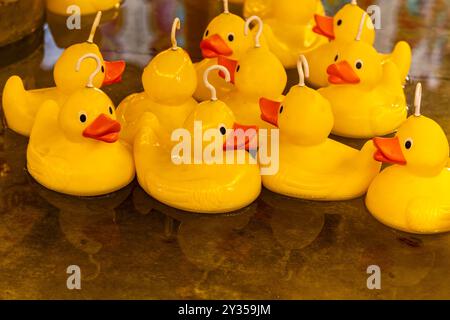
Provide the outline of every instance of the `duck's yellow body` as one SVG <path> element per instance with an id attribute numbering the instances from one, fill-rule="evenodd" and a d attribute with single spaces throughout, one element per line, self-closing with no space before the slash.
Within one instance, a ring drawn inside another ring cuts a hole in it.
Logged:
<path id="1" fill-rule="evenodd" d="M 133 157 L 130 148 L 117 139 L 120 126 L 115 120 L 114 106 L 107 96 L 96 89 L 84 89 L 72 95 L 61 108 L 53 101 L 49 100 L 39 109 L 33 126 L 27 151 L 27 165 L 29 173 L 41 184 L 47 188 L 65 194 L 80 196 L 98 196 L 119 190 L 129 184 L 134 178 L 135 173 Z"/>
<path id="2" fill-rule="evenodd" d="M 29 136 L 34 123 L 35 117 L 41 105 L 48 100 L 53 100 L 59 105 L 63 105 L 70 94 L 84 87 L 89 76 L 95 69 L 95 62 L 90 60 L 86 61 L 82 64 L 79 72 L 74 71 L 79 58 L 87 54 L 93 54 L 99 57 L 102 62 L 102 72 L 96 75 L 93 81 L 94 87 L 99 87 L 117 82 L 121 80 L 121 76 L 125 68 L 125 63 L 121 61 L 117 62 L 108 62 L 104 61 L 97 45 L 89 42 L 76 44 L 66 49 L 56 63 L 53 73 L 56 87 L 33 90 L 26 90 L 20 77 L 14 76 L 8 79 L 3 91 L 3 108 L 8 127 L 14 131 L 25 136 Z"/>
<path id="3" fill-rule="evenodd" d="M 311 66 L 311 73 L 308 81 L 314 88 L 325 87 L 329 84 L 328 81 L 327 68 L 334 62 L 336 55 L 356 39 L 364 12 L 358 5 L 353 3 L 345 5 L 342 9 L 338 11 L 334 17 L 328 17 L 318 14 L 315 15 L 315 21 L 314 32 L 331 41 L 322 44 L 314 50 L 305 53 Z M 402 84 L 404 84 L 410 69 L 412 58 L 411 48 L 408 43 L 401 41 L 396 44 L 392 53 L 386 54 L 379 53 L 383 62 L 391 62 L 395 64 L 398 70 L 398 75 Z M 375 40 L 375 28 L 369 15 L 365 15 L 360 34 L 360 40 L 372 46 Z"/>
<path id="4" fill-rule="evenodd" d="M 313 31 L 314 21 L 314 14 L 324 15 L 324 9 L 320 0 L 313 0 L 303 1 L 300 5 L 297 0 L 283 0 L 279 1 L 273 1 L 269 6 L 268 12 L 264 18 L 265 27 L 264 34 L 266 40 L 269 48 L 278 58 L 286 68 L 295 68 L 299 55 L 311 51 L 324 44 L 327 43 L 327 39 L 319 35 Z M 258 11 L 256 6 L 254 11 Z M 248 13 L 253 11 L 248 9 Z"/>
<path id="5" fill-rule="evenodd" d="M 324 97 L 330 101 L 335 119 L 333 133 L 340 136 L 355 138 L 369 138 L 388 134 L 396 131 L 407 118 L 407 107 L 402 85 L 398 73 L 397 67 L 391 62 L 382 62 L 381 58 L 372 47 L 361 41 L 355 41 L 344 50 L 339 52 L 339 59 L 327 69 L 330 86 L 318 90 Z"/>
<path id="6" fill-rule="evenodd" d="M 369 189 L 366 201 L 367 206 L 370 212 L 381 222 L 393 228 L 408 232 L 417 233 L 436 233 L 450 231 L 450 168 L 445 168 L 438 175 L 429 177 L 425 176 L 414 175 L 409 169 L 396 166 L 392 166 L 383 171 L 374 181 Z"/>
<path id="7" fill-rule="evenodd" d="M 122 0 L 46 0 L 47 5 L 47 9 L 53 13 L 61 15 L 66 15 L 73 13 L 67 9 L 74 5 L 79 6 L 81 14 L 85 15 L 94 14 L 100 11 L 105 11 L 117 8 L 119 8 L 120 4 Z"/>
<path id="8" fill-rule="evenodd" d="M 262 117 L 280 128 L 280 134 L 279 171 L 274 175 L 262 176 L 263 185 L 268 189 L 274 192 L 298 198 L 321 201 L 342 200 L 355 198 L 364 194 L 381 167 L 372 157 L 375 148 L 368 142 L 361 151 L 352 148 L 328 138 L 333 124 L 333 117 L 329 102 L 313 90 L 304 86 L 293 87 L 283 102 L 279 103 L 261 100 Z"/>
<path id="9" fill-rule="evenodd" d="M 178 128 L 182 127 L 186 119 L 198 104 L 193 98 L 189 98 L 184 102 L 173 106 L 156 102 L 145 92 L 141 92 L 129 96 L 121 102 L 117 110 L 117 118 L 124 128 L 121 133 L 121 138 L 130 144 L 132 144 L 138 129 L 138 125 L 141 117 L 145 112 L 152 112 L 160 121 L 161 126 L 169 133 Z"/>
<path id="10" fill-rule="evenodd" d="M 170 49 L 158 54 L 149 64 L 145 69 L 142 76 L 142 80 L 145 92 L 130 95 L 121 102 L 117 110 L 118 119 L 123 128 L 121 136 L 124 140 L 131 144 L 133 143 L 141 116 L 146 112 L 150 112 L 157 116 L 161 125 L 166 132 L 170 133 L 174 130 L 182 127 L 186 119 L 198 104 L 192 96 L 197 86 L 197 78 L 195 70 L 189 55 L 182 48 L 177 48 L 176 50 Z"/>
<path id="11" fill-rule="evenodd" d="M 429 234 L 450 231 L 450 169 L 448 165 L 449 149 L 446 135 L 436 122 L 426 117 L 412 115 L 399 130 L 395 138 L 374 138 L 374 143 L 377 148 L 375 159 L 382 162 L 395 163 L 383 171 L 374 179 L 367 193 L 366 204 L 373 216 L 383 223 L 393 228 L 412 233 Z"/>
<path id="12" fill-rule="evenodd" d="M 172 207 L 182 210 L 201 213 L 221 213 L 235 211 L 252 203 L 258 196 L 261 190 L 261 181 L 258 164 L 241 164 L 174 164 L 171 154 L 171 146 L 165 142 L 165 138 L 160 138 L 158 132 L 160 127 L 157 119 L 153 114 L 145 113 L 140 130 L 137 134 L 134 144 L 134 154 L 139 184 L 150 195 L 159 201 Z M 214 112 L 216 108 L 209 106 L 210 112 Z M 235 153 L 230 150 L 223 153 Z"/>
<path id="13" fill-rule="evenodd" d="M 380 170 L 380 165 L 373 161 L 372 156 L 374 149 L 370 143 L 366 144 L 361 151 L 352 148 L 330 139 L 326 139 L 323 143 L 312 146 L 304 146 L 292 144 L 282 140 L 280 144 L 280 168 L 276 175 L 263 176 L 263 185 L 271 191 L 293 197 L 319 201 L 333 201 L 353 199 L 365 194 L 372 180 Z"/>

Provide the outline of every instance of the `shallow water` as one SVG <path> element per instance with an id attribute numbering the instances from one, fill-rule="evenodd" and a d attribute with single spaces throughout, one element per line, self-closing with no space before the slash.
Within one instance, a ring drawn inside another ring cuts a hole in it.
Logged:
<path id="1" fill-rule="evenodd" d="M 2 126 L 0 131 L 0 298 L 103 299 L 112 298 L 181 299 L 271 299 L 356 298 L 383 299 L 450 298 L 450 235 L 420 236 L 407 234 L 390 229 L 377 222 L 365 209 L 363 198 L 339 203 L 318 203 L 287 198 L 265 190 L 257 201 L 246 209 L 229 215 L 205 216 L 184 213 L 161 204 L 151 198 L 135 183 L 115 194 L 93 199 L 82 199 L 57 194 L 38 185 L 25 171 L 25 152 L 27 140 Z M 106 59 L 126 59 L 128 64 L 122 83 L 104 89 L 117 105 L 128 94 L 142 90 L 140 79 L 142 69 L 154 54 L 169 47 L 169 33 L 174 15 L 180 16 L 184 22 L 178 43 L 187 49 L 195 61 L 201 57 L 198 45 L 207 22 L 220 11 L 220 2 L 211 0 L 160 1 L 128 0 L 119 11 L 106 14 L 96 38 L 101 47 Z M 415 82 L 421 80 L 424 85 L 423 112 L 440 123 L 446 132 L 450 135 L 449 90 L 450 86 L 449 1 L 439 0 L 381 1 L 358 1 L 364 7 L 377 3 L 381 8 L 382 28 L 377 35 L 377 49 L 389 51 L 397 40 L 408 40 L 414 49 L 414 62 L 406 92 L 410 102 Z M 93 17 L 82 18 L 82 31 L 69 33 L 62 18 L 48 14 L 44 32 L 37 32 L 18 47 L 0 49 L 0 89 L 10 75 L 17 74 L 24 78 L 28 89 L 53 86 L 52 67 L 64 47 L 86 39 Z M 82 269 L 82 290 L 69 291 L 66 286 L 66 268 L 74 263 Z M 382 290 L 368 290 L 366 285 L 368 265 L 379 265 L 382 272 Z M 331 13 L 340 6 L 340 1 L 329 1 L 327 8 Z M 297 81 L 296 71 L 289 71 L 289 87 Z M 363 141 L 340 139 L 353 146 L 361 146 Z M 241 5 L 231 5 L 232 12 L 240 12 Z"/>

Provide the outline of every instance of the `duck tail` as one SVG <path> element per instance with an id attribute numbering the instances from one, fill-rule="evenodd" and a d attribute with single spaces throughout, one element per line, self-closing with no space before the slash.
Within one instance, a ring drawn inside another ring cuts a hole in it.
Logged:
<path id="1" fill-rule="evenodd" d="M 391 55 L 391 59 L 398 68 L 402 85 L 404 85 L 408 76 L 410 69 L 412 61 L 412 51 L 410 45 L 404 41 L 399 41 L 396 45 Z"/>
<path id="2" fill-rule="evenodd" d="M 373 180 L 379 173 L 381 169 L 381 163 L 375 160 L 373 156 L 376 150 L 374 146 L 372 141 L 368 141 L 363 147 L 356 158 L 352 166 L 355 177 L 347 179 L 347 181 L 353 181 L 352 184 L 354 188 L 354 193 L 360 192 L 362 196 L 368 189 L 370 185 Z"/>
<path id="3" fill-rule="evenodd" d="M 4 87 L 2 100 L 4 113 L 8 127 L 14 131 L 25 136 L 29 136 L 30 134 L 34 119 L 33 113 L 28 110 L 28 94 L 24 87 L 22 79 L 16 75 L 9 78 Z"/>

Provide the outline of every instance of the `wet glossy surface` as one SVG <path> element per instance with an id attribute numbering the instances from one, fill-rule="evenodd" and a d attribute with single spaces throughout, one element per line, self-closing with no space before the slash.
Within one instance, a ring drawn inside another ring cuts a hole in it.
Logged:
<path id="1" fill-rule="evenodd" d="M 31 179 L 25 170 L 26 140 L 2 126 L 0 137 L 0 298 L 70 298 L 204 299 L 274 299 L 359 298 L 382 299 L 450 298 L 450 235 L 418 236 L 394 231 L 378 223 L 365 209 L 363 199 L 337 203 L 317 203 L 286 198 L 265 190 L 255 204 L 238 213 L 219 216 L 207 216 L 188 214 L 172 209 L 153 200 L 135 183 L 120 192 L 101 198 L 83 199 L 65 196 L 46 190 Z M 104 19 L 96 39 L 108 59 L 125 58 L 128 63 L 123 82 L 105 89 L 117 105 L 129 93 L 142 90 L 140 75 L 151 56 L 170 45 L 168 35 L 174 15 L 179 15 L 184 22 L 179 44 L 188 49 L 194 59 L 200 59 L 199 40 L 208 21 L 220 11 L 220 2 L 212 0 L 156 1 L 128 0 L 118 13 L 111 13 Z M 380 0 L 376 1 L 359 1 L 363 7 L 376 3 L 382 7 L 382 28 L 377 34 L 377 48 L 390 51 L 394 42 L 403 39 L 410 42 L 414 51 L 414 64 L 411 74 L 412 81 L 421 80 L 425 86 L 423 114 L 435 118 L 450 135 L 449 91 L 450 87 L 449 1 Z M 61 17 L 49 16 L 41 46 L 26 58 L 0 69 L 0 89 L 12 73 L 24 77 L 28 89 L 53 85 L 52 67 L 64 46 L 86 39 L 93 17 L 82 18 L 82 31 L 67 31 Z M 66 288 L 66 268 L 74 263 L 82 269 L 82 291 L 71 291 Z M 367 267 L 374 264 L 380 266 L 382 273 L 382 290 L 367 290 Z M 291 85 L 297 81 L 296 71 L 289 71 Z M 407 86 L 408 99 L 411 103 L 413 84 Z M 361 146 L 363 141 L 343 140 L 354 146 Z M 330 1 L 329 10 L 339 7 L 339 1 Z M 239 5 L 232 5 L 231 10 L 238 13 L 241 9 Z M 0 59 L 4 60 L 5 50 L 0 49 Z"/>

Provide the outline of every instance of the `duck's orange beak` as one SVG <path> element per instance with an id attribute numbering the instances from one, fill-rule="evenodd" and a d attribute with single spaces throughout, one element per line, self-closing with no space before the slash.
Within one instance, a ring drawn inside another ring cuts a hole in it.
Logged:
<path id="1" fill-rule="evenodd" d="M 93 139 L 109 143 L 115 143 L 119 138 L 119 133 L 121 129 L 120 123 L 110 118 L 104 114 L 100 114 L 83 132 L 84 137 Z"/>
<path id="2" fill-rule="evenodd" d="M 233 54 L 233 51 L 222 38 L 222 37 L 217 34 L 215 34 L 201 41 L 200 46 L 204 58 L 213 58 L 221 56 L 229 56 Z"/>
<path id="3" fill-rule="evenodd" d="M 126 65 L 127 64 L 123 61 L 117 61 L 111 62 L 105 61 L 105 77 L 102 85 L 105 86 L 120 82 L 122 79 L 122 75 L 125 69 Z"/>
<path id="4" fill-rule="evenodd" d="M 278 127 L 278 119 L 279 111 L 281 106 L 281 102 L 273 101 L 265 98 L 261 98 L 259 102 L 261 113 L 261 119 L 266 122 L 270 123 L 276 127 Z"/>
<path id="5" fill-rule="evenodd" d="M 342 61 L 335 64 L 330 65 L 327 69 L 328 79 L 329 83 L 334 84 L 358 84 L 360 81 L 360 79 L 351 66 L 347 61 Z"/>
<path id="6" fill-rule="evenodd" d="M 377 150 L 374 155 L 374 159 L 380 162 L 393 164 L 406 165 L 407 162 L 402 151 L 399 139 L 398 137 L 390 138 L 377 138 L 379 137 L 373 139 L 373 142 Z"/>
<path id="7" fill-rule="evenodd" d="M 318 34 L 326 37 L 330 40 L 334 40 L 335 39 L 334 30 L 334 19 L 330 17 L 324 16 L 319 15 L 315 14 L 314 17 L 316 24 L 313 29 L 314 32 Z"/>
<path id="8" fill-rule="evenodd" d="M 238 62 L 238 61 L 230 59 L 227 58 L 223 56 L 219 56 L 218 59 L 218 64 L 225 67 L 229 71 L 231 80 L 230 79 L 230 83 L 234 84 L 235 82 L 235 77 L 236 69 Z M 219 71 L 219 75 L 223 78 L 225 79 L 225 74 L 221 71 Z"/>
<path id="9" fill-rule="evenodd" d="M 256 151 L 258 145 L 257 138 L 258 126 L 248 126 L 235 123 L 233 127 L 233 133 L 224 143 L 223 148 L 226 152 L 226 150 L 241 150 L 245 148 L 246 152 L 255 149 Z"/>

